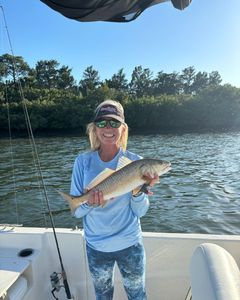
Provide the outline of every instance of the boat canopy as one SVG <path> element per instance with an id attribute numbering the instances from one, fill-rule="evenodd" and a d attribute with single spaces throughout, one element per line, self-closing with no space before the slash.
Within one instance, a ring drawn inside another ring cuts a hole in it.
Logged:
<path id="1" fill-rule="evenodd" d="M 57 11 L 66 17 L 79 21 L 86 22 L 98 21 L 121 22 L 127 22 L 131 21 L 135 19 L 146 9 L 151 6 L 162 3 L 167 1 L 171 1 L 172 5 L 176 8 L 182 10 L 188 6 L 191 2 L 191 0 L 40 0 L 44 3 L 53 9 Z"/>

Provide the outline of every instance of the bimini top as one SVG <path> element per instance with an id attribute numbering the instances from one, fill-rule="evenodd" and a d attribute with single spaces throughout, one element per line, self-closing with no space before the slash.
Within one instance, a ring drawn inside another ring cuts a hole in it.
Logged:
<path id="1" fill-rule="evenodd" d="M 167 1 L 171 1 L 171 2 L 175 8 L 182 10 L 188 6 L 191 2 L 191 0 L 41 0 L 44 3 L 53 9 L 57 11 L 66 17 L 79 21 L 85 22 L 98 21 L 121 22 L 127 22 L 131 21 L 135 19 L 146 9 L 151 6 L 162 3 Z"/>

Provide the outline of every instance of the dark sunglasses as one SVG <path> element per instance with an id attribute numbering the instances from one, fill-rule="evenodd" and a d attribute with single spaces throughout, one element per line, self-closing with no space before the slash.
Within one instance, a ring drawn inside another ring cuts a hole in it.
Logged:
<path id="1" fill-rule="evenodd" d="M 118 128 L 120 127 L 122 123 L 119 121 L 112 119 L 110 120 L 99 120 L 94 122 L 97 127 L 100 128 L 104 128 L 108 125 L 107 124 L 111 125 L 109 126 L 113 128 Z"/>

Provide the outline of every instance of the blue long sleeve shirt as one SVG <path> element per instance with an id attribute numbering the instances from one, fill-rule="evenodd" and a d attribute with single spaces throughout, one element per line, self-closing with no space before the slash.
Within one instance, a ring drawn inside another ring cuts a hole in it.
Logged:
<path id="1" fill-rule="evenodd" d="M 132 197 L 132 193 L 130 192 L 110 200 L 104 207 L 92 207 L 85 203 L 79 206 L 74 213 L 75 217 L 83 219 L 84 234 L 86 241 L 91 248 L 105 252 L 111 252 L 121 250 L 131 246 L 140 241 L 142 237 L 140 219 L 147 211 L 149 207 L 148 195 L 143 194 L 137 197 Z M 75 160 L 73 168 L 70 193 L 74 196 L 82 195 L 90 182 L 101 172 L 106 168 L 116 169 L 120 157 L 125 156 L 131 160 L 137 160 L 141 158 L 139 156 L 129 151 L 123 151 L 121 148 L 113 160 L 106 162 L 102 161 L 97 151 L 89 152 L 81 154 Z"/>

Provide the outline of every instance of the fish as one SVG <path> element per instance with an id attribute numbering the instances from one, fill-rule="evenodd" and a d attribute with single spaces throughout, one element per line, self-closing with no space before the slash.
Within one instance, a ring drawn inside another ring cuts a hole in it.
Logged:
<path id="1" fill-rule="evenodd" d="M 147 174 L 152 175 L 157 174 L 160 176 L 168 172 L 171 168 L 171 163 L 168 161 L 164 161 L 159 159 L 145 158 L 138 160 L 132 161 L 125 157 L 120 158 L 120 159 L 116 170 L 106 169 L 102 172 L 89 184 L 87 188 L 87 192 L 82 195 L 78 196 L 72 196 L 59 191 L 61 195 L 69 204 L 72 214 L 81 205 L 87 202 L 89 198 L 89 194 L 93 191 L 98 190 L 103 192 L 103 197 L 106 204 L 109 200 L 134 190 L 140 189 L 143 184 L 148 184 L 150 181 L 149 177 L 143 175 Z"/>

